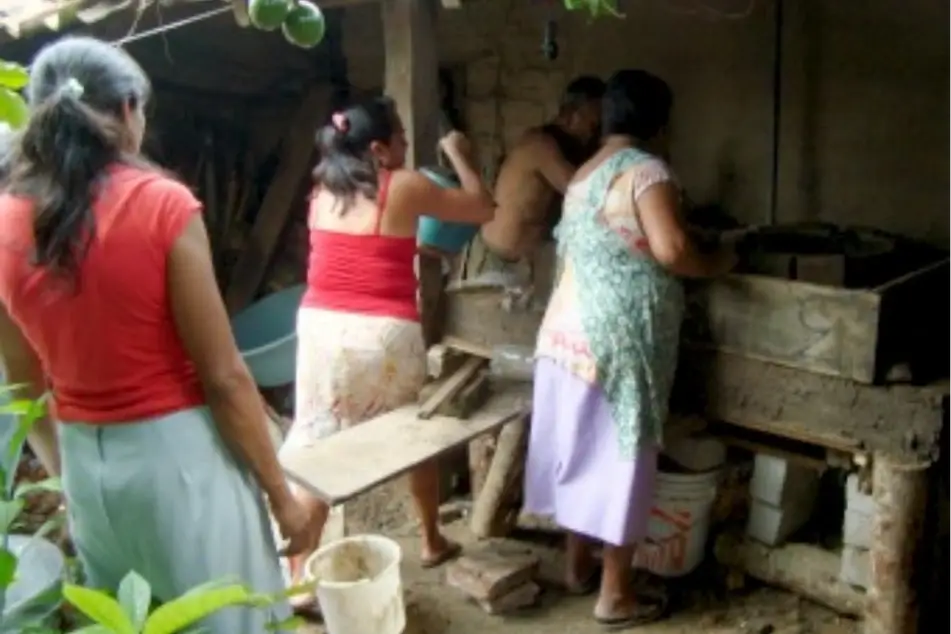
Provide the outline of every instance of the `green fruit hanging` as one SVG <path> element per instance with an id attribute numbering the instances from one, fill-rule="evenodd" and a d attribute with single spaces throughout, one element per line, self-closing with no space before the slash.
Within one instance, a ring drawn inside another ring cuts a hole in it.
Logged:
<path id="1" fill-rule="evenodd" d="M 292 5 L 291 0 L 249 0 L 248 7 L 248 13 L 251 24 L 257 28 L 264 31 L 274 31 L 282 25 L 292 9 Z"/>
<path id="2" fill-rule="evenodd" d="M 293 7 L 284 19 L 282 26 L 282 31 L 286 40 L 293 45 L 303 48 L 313 48 L 323 40 L 326 30 L 326 24 L 324 16 L 319 7 L 307 0 L 299 0 Z"/>

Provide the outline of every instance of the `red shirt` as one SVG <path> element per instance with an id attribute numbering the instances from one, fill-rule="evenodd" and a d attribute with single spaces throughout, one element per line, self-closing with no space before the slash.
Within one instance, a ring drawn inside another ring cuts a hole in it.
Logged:
<path id="1" fill-rule="evenodd" d="M 414 264 L 417 253 L 416 238 L 388 236 L 381 233 L 382 218 L 386 210 L 392 173 L 384 170 L 380 175 L 375 224 L 372 234 L 351 234 L 320 229 L 310 229 L 310 250 L 307 275 L 307 289 L 302 301 L 303 306 L 358 314 L 391 317 L 412 321 L 419 321 L 417 298 L 417 281 Z M 311 212 L 316 203 L 312 199 Z"/>
<path id="2" fill-rule="evenodd" d="M 64 422 L 108 423 L 134 421 L 200 405 L 204 400 L 196 372 L 179 338 L 171 314 L 167 284 L 167 258 L 173 244 L 202 206 L 185 186 L 160 174 L 127 166 L 111 167 L 92 209 L 95 217 L 95 236 L 73 282 L 31 265 L 33 205 L 29 200 L 0 194 L 0 301 L 38 355 L 52 388 L 55 417 Z"/>

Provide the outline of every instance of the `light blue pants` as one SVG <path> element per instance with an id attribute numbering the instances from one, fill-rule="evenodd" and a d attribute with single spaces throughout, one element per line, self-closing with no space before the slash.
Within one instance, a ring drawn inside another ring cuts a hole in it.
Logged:
<path id="1" fill-rule="evenodd" d="M 262 496 L 247 470 L 236 463 L 234 456 L 224 444 L 207 409 L 197 408 L 127 424 L 95 425 L 74 422 L 59 425 L 65 491 L 72 539 L 85 568 L 89 586 L 115 591 L 121 579 L 132 569 L 151 583 L 155 599 L 166 603 L 198 584 L 230 577 L 241 581 L 257 592 L 276 592 L 284 587 L 273 537 Z M 212 634 L 263 634 L 268 616 L 284 619 L 291 615 L 288 605 L 268 609 L 230 608 L 211 616 L 204 624 Z"/>

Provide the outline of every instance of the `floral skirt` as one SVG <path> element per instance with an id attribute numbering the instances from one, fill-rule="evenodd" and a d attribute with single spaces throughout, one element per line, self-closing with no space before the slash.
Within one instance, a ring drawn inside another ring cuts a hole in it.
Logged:
<path id="1" fill-rule="evenodd" d="M 409 403 L 415 402 L 426 378 L 426 351 L 419 322 L 401 319 L 325 310 L 307 307 L 299 309 L 297 327 L 298 343 L 294 422 L 283 446 L 290 447 L 305 445 Z"/>

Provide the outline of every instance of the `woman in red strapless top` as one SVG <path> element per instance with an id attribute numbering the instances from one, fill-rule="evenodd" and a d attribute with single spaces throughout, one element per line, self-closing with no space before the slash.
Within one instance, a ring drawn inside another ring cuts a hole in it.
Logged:
<path id="1" fill-rule="evenodd" d="M 460 178 L 462 189 L 442 189 L 421 174 L 405 168 L 407 144 L 402 124 L 390 98 L 378 98 L 335 114 L 331 123 L 318 134 L 321 160 L 314 171 L 315 188 L 309 211 L 311 250 L 307 274 L 308 286 L 298 317 L 298 363 L 296 383 L 295 421 L 284 447 L 306 444 L 416 400 L 426 377 L 425 350 L 417 305 L 416 242 L 418 217 L 433 214 L 445 220 L 481 224 L 493 218 L 494 204 L 472 162 L 468 140 L 456 131 L 439 142 Z M 422 565 L 437 566 L 458 553 L 460 547 L 448 541 L 438 529 L 438 465 L 429 463 L 410 473 L 410 487 L 422 524 Z M 319 510 L 323 525 L 330 509 L 302 490 L 297 491 L 300 498 Z M 303 556 L 291 560 L 292 576 L 298 578 Z"/>

